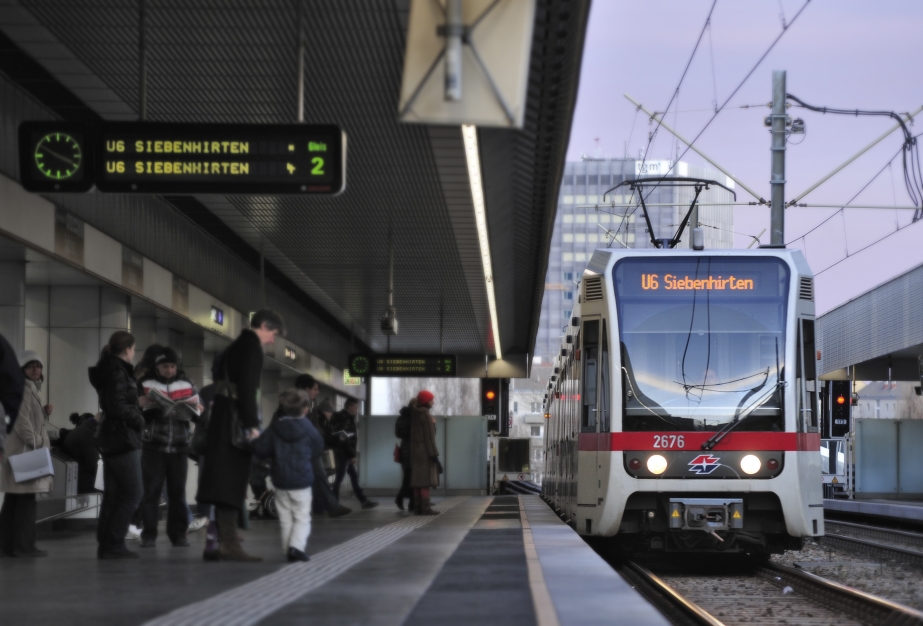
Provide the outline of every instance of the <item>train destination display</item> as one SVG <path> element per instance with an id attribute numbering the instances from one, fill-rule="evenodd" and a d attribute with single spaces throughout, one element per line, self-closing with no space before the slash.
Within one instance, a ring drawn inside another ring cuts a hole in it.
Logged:
<path id="1" fill-rule="evenodd" d="M 345 135 L 336 126 L 290 125 L 230 125 L 131 123 L 110 123 L 102 127 L 97 142 L 98 166 L 97 185 L 101 191 L 155 193 L 206 193 L 335 194 L 343 190 L 345 169 Z"/>
<path id="2" fill-rule="evenodd" d="M 346 137 L 340 128 L 330 125 L 265 125 L 134 123 L 104 123 L 94 126 L 57 122 L 24 122 L 19 129 L 20 169 L 25 189 L 38 192 L 71 192 L 88 191 L 95 185 L 102 192 L 124 193 L 297 194 L 338 194 L 345 188 Z"/>
<path id="3" fill-rule="evenodd" d="M 349 372 L 355 376 L 367 377 L 371 376 L 384 377 L 455 377 L 457 373 L 457 362 L 456 355 L 438 354 L 385 354 L 381 355 L 365 354 L 354 354 L 349 357 Z"/>

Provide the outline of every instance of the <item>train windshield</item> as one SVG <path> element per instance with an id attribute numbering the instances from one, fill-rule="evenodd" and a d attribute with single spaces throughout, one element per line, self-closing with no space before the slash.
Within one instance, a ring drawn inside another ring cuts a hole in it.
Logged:
<path id="1" fill-rule="evenodd" d="M 734 418 L 745 419 L 737 430 L 784 430 L 783 387 L 789 269 L 780 259 L 768 257 L 665 257 L 661 259 L 648 257 L 623 259 L 615 266 L 614 279 L 623 370 L 623 431 L 682 430 L 716 430 Z"/>

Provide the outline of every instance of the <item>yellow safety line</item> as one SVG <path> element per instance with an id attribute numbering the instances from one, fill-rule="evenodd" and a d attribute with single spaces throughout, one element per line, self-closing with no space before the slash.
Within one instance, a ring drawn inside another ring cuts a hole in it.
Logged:
<path id="1" fill-rule="evenodd" d="M 519 503 L 530 590 L 538 626 L 560 626 L 559 619 L 544 578 L 543 572 L 535 546 L 531 529 L 521 496 L 519 496 Z"/>

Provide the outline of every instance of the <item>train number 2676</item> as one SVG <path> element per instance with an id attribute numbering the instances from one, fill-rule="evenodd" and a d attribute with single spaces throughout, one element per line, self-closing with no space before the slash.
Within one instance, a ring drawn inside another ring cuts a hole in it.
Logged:
<path id="1" fill-rule="evenodd" d="M 684 448 L 684 435 L 654 435 L 654 441 L 653 448 L 658 449 L 680 448 Z"/>

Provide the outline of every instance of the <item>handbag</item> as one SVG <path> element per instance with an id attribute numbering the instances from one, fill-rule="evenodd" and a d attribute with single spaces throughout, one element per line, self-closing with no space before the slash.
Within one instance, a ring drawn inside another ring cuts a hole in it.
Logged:
<path id="1" fill-rule="evenodd" d="M 401 462 L 401 453 L 400 444 L 396 442 L 393 453 L 393 458 L 394 462 L 400 464 Z"/>
<path id="2" fill-rule="evenodd" d="M 200 456 L 204 455 L 206 447 L 209 416 L 210 411 L 207 409 L 200 418 L 194 429 L 192 437 L 190 442 L 188 455 L 191 460 L 197 461 Z"/>
<path id="3" fill-rule="evenodd" d="M 237 385 L 228 380 L 226 357 L 225 354 L 224 373 L 224 380 L 216 381 L 215 395 L 222 395 L 229 399 L 229 404 L 231 428 L 231 444 L 235 447 L 244 450 L 250 450 L 248 434 L 248 430 L 243 427 L 239 415 Z"/>
<path id="4" fill-rule="evenodd" d="M 8 457 L 13 473 L 15 483 L 21 483 L 48 476 L 54 476 L 54 471 L 49 448 L 43 447 Z M 35 448 L 34 434 L 33 436 L 33 448 Z"/>

